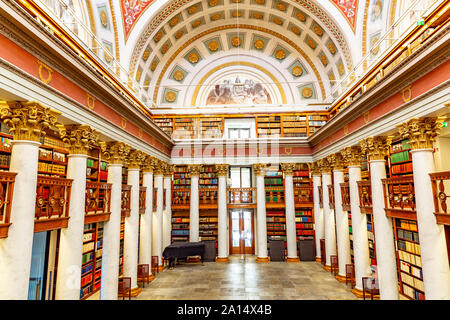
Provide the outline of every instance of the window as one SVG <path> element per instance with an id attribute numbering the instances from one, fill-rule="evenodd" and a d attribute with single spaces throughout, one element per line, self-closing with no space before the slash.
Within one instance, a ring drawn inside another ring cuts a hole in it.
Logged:
<path id="1" fill-rule="evenodd" d="M 225 135 L 226 139 L 248 139 L 256 137 L 255 120 L 254 118 L 240 118 L 238 119 L 225 119 L 224 127 Z"/>
<path id="2" fill-rule="evenodd" d="M 246 139 L 250 138 L 250 128 L 229 128 L 228 131 L 228 138 L 231 139 Z"/>
<path id="3" fill-rule="evenodd" d="M 251 186 L 251 168 L 247 167 L 231 167 L 230 169 L 231 187 L 234 188 L 250 188 Z"/>

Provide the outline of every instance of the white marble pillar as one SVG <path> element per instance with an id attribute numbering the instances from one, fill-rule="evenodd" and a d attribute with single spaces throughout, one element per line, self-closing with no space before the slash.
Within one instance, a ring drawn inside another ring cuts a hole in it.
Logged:
<path id="1" fill-rule="evenodd" d="M 323 210 L 320 206 L 319 186 L 321 186 L 321 174 L 318 168 L 316 163 L 312 163 L 311 171 L 313 182 L 313 191 L 314 213 L 314 218 L 315 222 L 314 227 L 315 231 L 316 253 L 316 261 L 319 262 L 321 261 L 321 254 L 320 239 L 324 239 L 324 225 Z"/>
<path id="2" fill-rule="evenodd" d="M 216 262 L 229 262 L 228 249 L 228 240 L 229 240 L 227 224 L 228 220 L 227 203 L 227 186 L 228 164 L 221 164 L 216 166 L 218 174 L 218 244 L 218 254 Z"/>
<path id="3" fill-rule="evenodd" d="M 287 262 L 299 262 L 299 258 L 297 254 L 297 244 L 296 231 L 295 210 L 294 193 L 293 176 L 293 170 L 295 170 L 295 164 L 291 163 L 284 163 L 280 165 L 285 175 L 285 203 L 286 227 L 287 249 Z"/>
<path id="4" fill-rule="evenodd" d="M 329 204 L 329 200 L 328 185 L 332 184 L 331 177 L 331 169 L 326 159 L 321 159 L 322 167 L 322 191 L 324 223 L 325 248 L 326 254 L 325 268 L 327 269 L 331 267 L 330 256 L 332 255 L 336 255 L 336 242 L 335 219 L 334 212 L 330 208 Z"/>
<path id="5" fill-rule="evenodd" d="M 265 165 L 261 164 L 255 164 L 253 165 L 256 176 L 257 200 L 257 242 L 258 240 L 257 262 L 269 262 L 268 252 L 267 245 L 267 236 L 266 213 L 266 200 L 264 178 L 264 169 Z"/>
<path id="6" fill-rule="evenodd" d="M 10 167 L 10 172 L 16 172 L 14 191 L 11 207 L 10 220 L 11 224 L 8 233 L 8 237 L 0 240 L 0 300 L 24 300 L 28 299 L 28 293 L 34 231 L 34 225 L 37 179 L 38 157 L 38 149 L 41 143 L 32 141 L 13 140 L 12 145 Z"/>
<path id="7" fill-rule="evenodd" d="M 361 145 L 362 151 L 368 155 L 370 169 L 374 223 L 375 235 L 377 266 L 377 274 L 379 283 L 380 295 L 380 299 L 387 300 L 395 300 L 399 299 L 397 272 L 392 219 L 386 216 L 385 207 L 382 179 L 386 178 L 386 171 L 384 158 L 387 154 L 391 140 L 385 137 L 377 136 L 367 138 L 361 141 Z"/>
<path id="8" fill-rule="evenodd" d="M 191 182 L 190 191 L 191 189 L 190 204 L 190 214 L 189 235 L 189 242 L 199 242 L 199 177 L 201 166 L 199 165 L 190 165 L 189 167 Z"/>
<path id="9" fill-rule="evenodd" d="M 165 209 L 163 212 L 163 249 L 171 244 L 171 216 L 172 212 L 171 207 L 171 176 L 172 172 L 168 173 L 167 171 L 164 175 L 163 181 L 165 193 Z"/>
<path id="10" fill-rule="evenodd" d="M 163 172 L 158 170 L 161 168 L 155 168 L 155 185 L 157 189 L 156 202 L 156 213 L 153 214 L 153 238 L 152 242 L 153 250 L 152 249 L 153 255 L 158 257 L 159 266 L 162 266 L 162 258 L 163 242 L 162 243 L 163 229 L 162 231 L 163 224 Z"/>
<path id="11" fill-rule="evenodd" d="M 81 274 L 81 261 L 83 242 L 83 235 L 85 212 L 86 184 L 86 168 L 87 154 L 71 154 L 68 156 L 67 175 L 67 179 L 73 179 L 71 191 L 70 202 L 68 227 L 61 229 L 58 259 L 57 278 L 55 292 L 55 298 L 58 300 L 80 300 Z"/>
<path id="12" fill-rule="evenodd" d="M 143 176 L 143 186 L 146 187 L 146 205 L 144 214 L 141 215 L 140 240 L 139 260 L 141 264 L 146 264 L 151 265 L 152 247 L 152 236 L 153 202 L 153 168 L 148 167 L 144 167 Z"/>

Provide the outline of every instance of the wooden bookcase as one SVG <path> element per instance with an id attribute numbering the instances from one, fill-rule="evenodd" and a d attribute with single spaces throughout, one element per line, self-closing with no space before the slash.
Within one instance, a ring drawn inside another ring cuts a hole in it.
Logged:
<path id="1" fill-rule="evenodd" d="M 222 138 L 223 134 L 224 125 L 224 121 L 223 117 L 203 117 L 198 121 L 200 121 L 199 126 L 200 124 L 200 137 L 198 138 L 207 139 L 211 139 Z"/>
<path id="2" fill-rule="evenodd" d="M 203 165 L 199 177 L 199 240 L 214 240 L 217 251 L 218 233 L 218 177 L 215 165 Z"/>
<path id="3" fill-rule="evenodd" d="M 273 165 L 265 169 L 264 179 L 266 198 L 266 214 L 267 236 L 267 240 L 274 239 L 280 239 L 285 241 L 285 247 L 286 245 L 286 220 L 285 211 L 284 188 L 284 183 L 283 174 L 279 165 Z"/>
<path id="4" fill-rule="evenodd" d="M 173 173 L 172 190 L 172 203 L 171 208 L 172 212 L 171 221 L 172 228 L 171 235 L 171 242 L 178 241 L 189 241 L 190 204 L 190 174 L 188 166 L 176 166 Z"/>
<path id="5" fill-rule="evenodd" d="M 282 115 L 282 137 L 307 137 L 308 134 L 307 115 Z"/>
<path id="6" fill-rule="evenodd" d="M 321 127 L 327 122 L 328 118 L 328 116 L 326 115 L 308 115 L 308 135 L 310 135 L 317 131 Z"/>
<path id="7" fill-rule="evenodd" d="M 218 234 L 218 219 L 217 210 L 201 210 L 199 217 L 199 241 L 206 240 L 214 240 L 217 248 Z"/>
<path id="8" fill-rule="evenodd" d="M 83 242 L 81 278 L 81 282 L 80 299 L 85 299 L 100 289 L 101 283 L 102 247 L 103 249 L 103 221 L 98 223 L 88 224 L 84 224 Z"/>
<path id="9" fill-rule="evenodd" d="M 68 147 L 60 138 L 58 133 L 51 130 L 47 130 L 45 136 L 41 137 L 41 146 L 39 147 L 38 170 L 38 175 L 42 175 L 58 177 L 65 178 L 66 176 L 67 163 L 68 159 L 67 156 L 69 153 Z"/>
<path id="10" fill-rule="evenodd" d="M 173 118 L 167 117 L 162 117 L 160 118 L 153 118 L 153 121 L 166 133 L 171 137 L 172 137 L 173 131 Z"/>
<path id="11" fill-rule="evenodd" d="M 202 167 L 199 178 L 199 189 L 216 189 L 218 186 L 218 176 L 214 165 L 204 165 L 206 166 L 202 166 Z"/>
<path id="12" fill-rule="evenodd" d="M 190 179 L 190 174 L 189 170 L 187 166 L 179 166 L 177 165 L 174 170 L 173 177 L 173 189 L 189 189 L 191 184 Z"/>
<path id="13" fill-rule="evenodd" d="M 3 171 L 9 171 L 11 154 L 11 143 L 13 139 L 13 137 L 9 132 L 9 127 L 3 123 L 1 123 L 0 128 L 0 170 Z"/>
<path id="14" fill-rule="evenodd" d="M 197 137 L 198 132 L 197 127 L 198 129 L 198 118 L 186 117 L 180 118 L 182 117 L 175 117 L 177 118 L 173 118 L 173 133 L 172 135 L 174 139 L 193 139 Z"/>
<path id="15" fill-rule="evenodd" d="M 189 210 L 174 211 L 172 208 L 172 225 L 171 238 L 171 242 L 178 241 L 189 241 L 189 228 L 190 214 Z"/>
<path id="16" fill-rule="evenodd" d="M 121 217 L 120 224 L 120 241 L 119 260 L 119 275 L 120 277 L 123 273 L 123 264 L 124 242 L 125 224 L 125 217 Z"/>
<path id="17" fill-rule="evenodd" d="M 265 116 L 258 116 L 256 117 L 256 121 L 257 137 L 262 138 L 274 136 L 281 136 L 282 130 L 281 120 L 281 116 L 279 115 L 269 115 Z"/>
<path id="18" fill-rule="evenodd" d="M 313 202 L 313 197 L 312 180 L 310 176 L 309 168 L 305 167 L 303 168 L 299 168 L 293 171 L 294 198 L 295 208 L 296 234 L 297 241 L 309 239 L 314 239 L 315 235 L 314 227 Z"/>

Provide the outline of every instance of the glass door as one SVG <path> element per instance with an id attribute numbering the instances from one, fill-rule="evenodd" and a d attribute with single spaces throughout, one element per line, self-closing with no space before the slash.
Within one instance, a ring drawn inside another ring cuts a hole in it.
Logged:
<path id="1" fill-rule="evenodd" d="M 230 248 L 231 254 L 254 254 L 254 248 L 253 225 L 253 211 L 248 209 L 234 209 L 230 211 L 230 226 L 231 224 L 230 233 L 230 239 L 231 243 Z"/>

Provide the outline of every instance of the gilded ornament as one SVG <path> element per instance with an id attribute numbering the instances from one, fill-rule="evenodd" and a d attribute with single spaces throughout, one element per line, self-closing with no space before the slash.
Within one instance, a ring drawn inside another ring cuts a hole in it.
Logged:
<path id="1" fill-rule="evenodd" d="M 166 101 L 170 102 L 174 102 L 176 98 L 176 93 L 172 91 L 168 91 L 165 96 Z"/>
<path id="2" fill-rule="evenodd" d="M 154 40 L 155 42 L 159 42 L 161 39 L 163 35 L 162 31 L 160 31 L 155 35 Z"/>
<path id="3" fill-rule="evenodd" d="M 96 101 L 95 97 L 91 96 L 92 95 L 87 94 L 87 105 L 89 108 L 89 109 L 93 110 L 95 106 L 95 101 Z"/>
<path id="4" fill-rule="evenodd" d="M 361 149 L 359 146 L 352 146 L 350 147 L 346 147 L 342 150 L 340 152 L 347 166 L 360 166 L 362 154 Z"/>
<path id="5" fill-rule="evenodd" d="M 216 164 L 215 166 L 217 173 L 218 176 L 227 176 L 228 174 L 229 165 L 227 164 Z"/>
<path id="6" fill-rule="evenodd" d="M 52 76 L 53 70 L 45 64 L 42 62 L 38 60 L 37 62 L 39 66 L 38 69 L 39 76 L 40 80 L 44 82 L 45 84 L 49 84 L 52 78 Z M 43 69 L 47 73 L 44 77 L 44 75 Z"/>
<path id="7" fill-rule="evenodd" d="M 102 27 L 107 27 L 108 23 L 107 19 L 107 15 L 105 11 L 106 10 L 101 10 L 100 14 L 100 18 L 101 24 L 104 26 Z"/>
<path id="8" fill-rule="evenodd" d="M 174 27 L 177 23 L 178 25 L 179 19 L 179 17 L 177 16 L 173 18 L 169 21 L 169 25 L 172 27 Z"/>
<path id="9" fill-rule="evenodd" d="M 284 174 L 292 175 L 294 170 L 296 169 L 297 165 L 294 163 L 281 163 L 281 168 Z"/>
<path id="10" fill-rule="evenodd" d="M 336 49 L 335 45 L 331 42 L 328 42 L 328 48 L 330 52 L 334 55 L 336 53 Z"/>
<path id="11" fill-rule="evenodd" d="M 303 22 L 307 21 L 306 20 L 306 16 L 302 13 L 303 12 L 297 11 L 296 15 L 297 19 L 298 19 Z"/>
<path id="12" fill-rule="evenodd" d="M 284 50 L 280 49 L 278 49 L 275 53 L 275 57 L 280 60 L 285 58 L 286 56 L 286 54 Z"/>
<path id="13" fill-rule="evenodd" d="M 147 60 L 150 54 L 150 50 L 148 49 L 146 49 L 143 54 L 142 58 L 144 61 L 148 61 Z"/>
<path id="14" fill-rule="evenodd" d="M 338 66 L 338 71 L 341 76 L 344 74 L 344 67 L 342 63 L 339 63 Z"/>
<path id="15" fill-rule="evenodd" d="M 240 3 L 243 1 L 241 0 L 232 0 L 233 3 Z"/>
<path id="16" fill-rule="evenodd" d="M 254 0 L 256 4 L 261 5 L 265 4 L 265 0 Z"/>
<path id="17" fill-rule="evenodd" d="M 316 47 L 316 43 L 310 38 L 307 39 L 307 44 L 313 49 L 317 48 Z"/>
<path id="18" fill-rule="evenodd" d="M 253 168 L 256 175 L 263 175 L 265 174 L 265 170 L 264 170 L 267 166 L 268 168 L 268 164 L 253 164 Z"/>
<path id="19" fill-rule="evenodd" d="M 161 51 L 164 55 L 166 53 L 169 47 L 168 43 L 166 43 L 161 47 Z"/>
<path id="20" fill-rule="evenodd" d="M 188 12 L 189 14 L 193 14 L 198 11 L 199 7 L 196 5 L 194 6 L 193 6 L 188 9 Z"/>
<path id="21" fill-rule="evenodd" d="M 195 52 L 193 52 L 189 54 L 188 57 L 189 62 L 194 63 L 198 62 L 199 60 L 199 55 Z"/>
<path id="22" fill-rule="evenodd" d="M 302 89 L 302 96 L 305 98 L 309 98 L 311 97 L 313 92 L 311 88 L 307 87 L 306 87 Z"/>
<path id="23" fill-rule="evenodd" d="M 136 73 L 136 80 L 139 81 L 140 81 L 142 70 L 140 69 L 138 69 Z"/>
<path id="24" fill-rule="evenodd" d="M 183 71 L 179 70 L 177 70 L 175 71 L 173 76 L 175 80 L 179 81 L 183 80 L 184 76 L 185 76 Z"/>
<path id="25" fill-rule="evenodd" d="M 292 74 L 297 77 L 301 76 L 303 72 L 303 68 L 300 66 L 297 65 L 292 68 Z"/>
<path id="26" fill-rule="evenodd" d="M 178 39 L 182 36 L 184 35 L 184 30 L 180 30 L 175 34 L 175 38 Z"/>
<path id="27" fill-rule="evenodd" d="M 152 60 L 154 61 L 151 63 L 151 71 L 154 71 L 156 69 L 158 62 L 156 60 Z"/>
<path id="28" fill-rule="evenodd" d="M 209 6 L 212 7 L 213 7 L 219 4 L 219 0 L 209 0 Z"/>
<path id="29" fill-rule="evenodd" d="M 241 42 L 241 38 L 237 36 L 236 36 L 232 38 L 231 42 L 234 47 L 236 47 L 240 46 Z"/>
<path id="30" fill-rule="evenodd" d="M 131 150 L 128 157 L 128 169 L 139 169 L 143 164 L 146 157 L 146 154 L 143 152 L 139 150 L 133 149 L 135 150 Z"/>
<path id="31" fill-rule="evenodd" d="M 211 16 L 211 20 L 214 21 L 221 19 L 221 17 L 222 17 L 220 13 L 217 13 Z"/>
<path id="32" fill-rule="evenodd" d="M 327 156 L 326 158 L 331 167 L 336 170 L 340 170 L 344 169 L 344 159 L 341 153 L 337 152 L 339 153 L 332 154 Z"/>
<path id="33" fill-rule="evenodd" d="M 328 76 L 330 81 L 334 81 L 335 79 L 335 77 L 333 73 L 330 73 Z"/>
<path id="34" fill-rule="evenodd" d="M 442 125 L 443 119 L 434 117 L 427 117 L 429 118 L 413 119 L 401 124 L 397 126 L 400 134 L 404 139 L 409 139 L 409 143 L 412 150 L 423 149 L 433 149 L 433 142 L 435 141 L 435 137 L 439 135 Z"/>
<path id="35" fill-rule="evenodd" d="M 110 163 L 108 164 L 123 164 L 125 161 L 132 147 L 122 142 L 113 141 L 115 142 L 100 142 L 101 149 L 102 153 L 102 157 Z"/>
<path id="36" fill-rule="evenodd" d="M 319 167 L 322 174 L 326 173 L 330 174 L 332 170 L 332 168 L 330 164 L 326 158 L 323 158 L 317 161 L 318 167 Z"/>
<path id="37" fill-rule="evenodd" d="M 321 37 L 323 34 L 323 29 L 317 25 L 314 25 L 313 29 L 316 34 Z"/>
<path id="38" fill-rule="evenodd" d="M 328 61 L 325 55 L 323 53 L 321 56 L 320 54 L 320 59 L 324 66 L 327 66 L 328 62 Z"/>
<path id="39" fill-rule="evenodd" d="M 191 177 L 194 176 L 198 176 L 201 172 L 202 165 L 198 164 L 194 164 L 192 165 L 188 165 L 188 169 L 191 175 Z"/>
<path id="40" fill-rule="evenodd" d="M 284 24 L 283 23 L 283 22 L 280 18 L 276 17 L 274 17 L 273 20 L 273 22 L 277 24 L 278 25 Z"/>
<path id="41" fill-rule="evenodd" d="M 253 12 L 252 15 L 253 18 L 257 19 L 261 19 L 263 18 L 263 14 L 262 14 L 258 12 Z"/>
<path id="42" fill-rule="evenodd" d="M 235 11 L 232 11 L 232 16 L 235 17 L 240 17 L 242 16 L 242 12 L 237 10 L 233 10 Z"/>
<path id="43" fill-rule="evenodd" d="M 286 11 L 287 8 L 286 5 L 280 2 L 278 2 L 275 6 L 278 10 L 282 11 Z"/>
<path id="44" fill-rule="evenodd" d="M 264 41 L 260 39 L 256 40 L 254 43 L 254 47 L 257 49 L 262 49 L 264 46 Z"/>
<path id="45" fill-rule="evenodd" d="M 211 51 L 216 51 L 219 47 L 219 43 L 217 41 L 213 40 L 214 41 L 209 42 L 208 47 Z"/>
<path id="46" fill-rule="evenodd" d="M 66 126 L 62 125 L 57 125 L 59 132 L 60 136 L 64 143 L 68 144 L 70 147 L 70 154 L 88 154 L 88 150 L 93 149 L 91 148 L 98 145 L 99 133 L 87 125 L 68 125 Z"/>
<path id="47" fill-rule="evenodd" d="M 201 25 L 202 24 L 202 20 L 201 19 L 197 19 L 199 20 L 195 20 L 192 24 L 192 27 L 195 28 Z"/>
<path id="48" fill-rule="evenodd" d="M 384 157 L 388 155 L 390 146 L 392 141 L 392 137 L 388 136 L 377 136 L 373 137 L 369 137 L 364 139 L 360 142 L 361 150 L 365 154 L 367 154 L 367 158 L 370 162 L 370 160 L 384 160 Z"/>
<path id="49" fill-rule="evenodd" d="M 295 26 L 291 26 L 291 29 L 290 30 L 297 35 L 300 35 L 301 32 L 299 28 Z"/>

